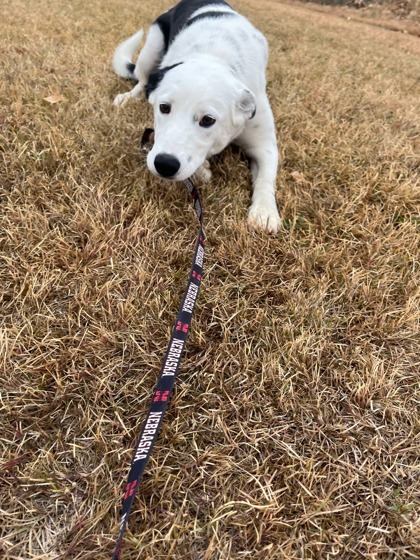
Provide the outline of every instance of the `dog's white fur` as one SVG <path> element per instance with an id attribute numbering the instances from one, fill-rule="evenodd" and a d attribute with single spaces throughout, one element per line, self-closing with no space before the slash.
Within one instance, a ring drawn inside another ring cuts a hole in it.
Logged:
<path id="1" fill-rule="evenodd" d="M 241 147 L 250 159 L 253 184 L 252 202 L 247 219 L 251 224 L 275 233 L 281 225 L 275 198 L 275 189 L 278 161 L 278 154 L 273 114 L 267 97 L 265 73 L 268 56 L 267 43 L 264 36 L 244 17 L 234 12 L 235 16 L 201 19 L 181 31 L 175 38 L 164 55 L 164 35 L 156 23 L 152 25 L 136 62 L 134 73 L 139 82 L 132 90 L 115 98 L 114 105 L 122 106 L 131 98 L 137 97 L 143 92 L 151 72 L 183 62 L 167 72 L 158 86 L 148 97 L 154 109 L 155 143 L 146 160 L 150 171 L 159 176 L 154 164 L 156 155 L 163 153 L 175 156 L 180 163 L 180 169 L 172 179 L 182 181 L 197 172 L 205 181 L 211 177 L 206 159 L 220 152 L 231 142 Z M 118 46 L 114 54 L 113 67 L 118 75 L 128 78 L 132 77 L 126 66 L 143 39 L 142 29 Z M 198 125 L 204 115 L 211 115 L 217 122 L 208 129 Z M 226 5 L 213 5 L 211 11 L 232 12 Z M 163 103 L 172 105 L 170 114 L 162 114 L 159 108 Z M 208 9 L 204 7 L 196 11 L 191 18 Z"/>

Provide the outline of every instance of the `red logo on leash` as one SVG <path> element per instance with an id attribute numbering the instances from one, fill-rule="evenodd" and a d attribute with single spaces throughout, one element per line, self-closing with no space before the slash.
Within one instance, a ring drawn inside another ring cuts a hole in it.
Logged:
<path id="1" fill-rule="evenodd" d="M 169 396 L 169 391 L 160 392 L 162 391 L 156 391 L 154 402 L 165 402 L 168 400 Z"/>
<path id="2" fill-rule="evenodd" d="M 124 498 L 125 499 L 126 499 L 132 496 L 135 492 L 137 484 L 137 481 L 133 481 L 133 482 L 127 484 L 125 493 Z"/>
<path id="3" fill-rule="evenodd" d="M 176 327 L 176 331 L 180 331 L 184 333 L 188 333 L 189 329 L 189 325 L 184 323 L 180 321 L 178 321 Z"/>

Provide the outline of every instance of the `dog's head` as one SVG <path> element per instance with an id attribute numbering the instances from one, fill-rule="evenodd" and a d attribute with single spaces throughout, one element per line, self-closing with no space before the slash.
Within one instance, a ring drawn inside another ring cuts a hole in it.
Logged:
<path id="1" fill-rule="evenodd" d="M 155 135 L 154 146 L 148 155 L 147 162 L 150 171 L 160 177 L 181 181 L 193 175 L 207 158 L 223 150 L 243 129 L 248 120 L 254 117 L 256 110 L 256 102 L 254 94 L 250 91 L 227 69 L 211 62 L 204 65 L 202 61 L 188 61 L 161 69 L 150 77 L 146 92 L 149 102 L 153 105 Z"/>

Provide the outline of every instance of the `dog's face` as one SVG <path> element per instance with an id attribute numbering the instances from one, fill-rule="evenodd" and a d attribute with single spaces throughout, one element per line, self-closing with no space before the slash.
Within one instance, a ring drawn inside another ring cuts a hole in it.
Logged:
<path id="1" fill-rule="evenodd" d="M 148 98 L 154 109 L 154 120 L 155 136 L 154 145 L 147 158 L 147 163 L 151 172 L 160 177 L 173 180 L 182 181 L 194 174 L 207 158 L 223 150 L 243 129 L 248 120 L 254 116 L 256 111 L 255 97 L 235 76 L 210 64 L 206 66 L 191 61 L 174 66 L 167 71 L 159 72 L 152 78 L 153 90 L 149 93 Z"/>

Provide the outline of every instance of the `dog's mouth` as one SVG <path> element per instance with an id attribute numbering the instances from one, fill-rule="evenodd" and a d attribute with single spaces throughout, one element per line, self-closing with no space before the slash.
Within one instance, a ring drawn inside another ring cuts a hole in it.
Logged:
<path id="1" fill-rule="evenodd" d="M 175 175 L 171 177 L 167 177 L 163 176 L 158 173 L 154 172 L 154 175 L 160 179 L 171 182 L 179 181 L 178 175 Z"/>
<path id="2" fill-rule="evenodd" d="M 192 161 L 192 157 L 184 158 L 188 161 L 183 161 L 183 157 L 178 157 L 173 154 L 165 152 L 159 152 L 156 154 L 150 151 L 147 158 L 147 165 L 152 174 L 157 177 L 166 181 L 183 181 L 193 176 L 201 166 L 197 166 L 197 162 Z"/>
<path id="3" fill-rule="evenodd" d="M 177 171 L 173 173 L 170 169 L 165 169 L 162 173 L 161 170 L 157 169 L 153 162 L 149 163 L 148 161 L 148 166 L 153 175 L 160 179 L 173 182 L 178 181 L 183 181 L 192 177 L 197 171 L 197 169 L 190 169 L 192 168 L 187 169 L 181 168 Z"/>

